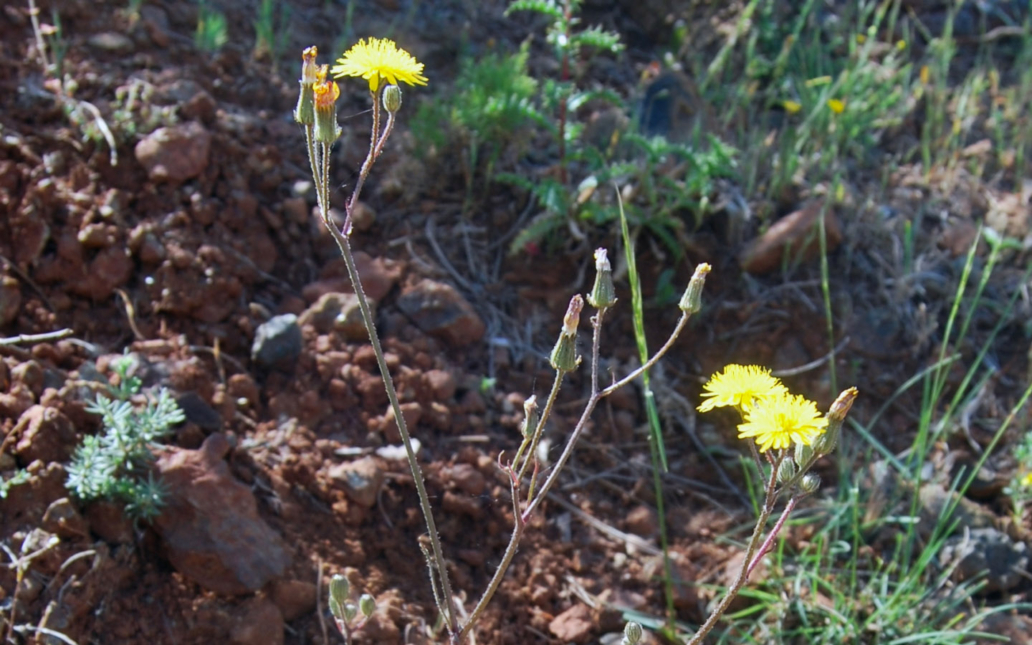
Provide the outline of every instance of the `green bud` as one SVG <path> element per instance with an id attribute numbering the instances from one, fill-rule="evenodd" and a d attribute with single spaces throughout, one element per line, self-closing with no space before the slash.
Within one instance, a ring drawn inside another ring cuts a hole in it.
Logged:
<path id="1" fill-rule="evenodd" d="M 524 413 L 525 415 L 521 430 L 524 437 L 530 437 L 536 428 L 539 420 L 537 399 L 536 401 L 536 395 L 533 395 L 524 402 Z"/>
<path id="2" fill-rule="evenodd" d="M 335 619 L 340 620 L 344 620 L 344 612 L 343 605 L 335 600 L 332 597 L 329 601 L 329 608 L 331 612 Z"/>
<path id="3" fill-rule="evenodd" d="M 583 299 L 579 294 L 573 296 L 569 304 L 567 312 L 564 318 L 563 328 L 550 356 L 550 362 L 553 368 L 559 371 L 568 372 L 575 370 L 581 361 L 576 352 L 576 336 L 583 304 Z"/>
<path id="4" fill-rule="evenodd" d="M 844 420 L 859 392 L 855 387 L 851 387 L 841 393 L 832 405 L 827 415 L 828 424 L 824 432 L 814 444 L 814 448 L 817 453 L 826 455 L 834 451 L 837 446 Z"/>
<path id="5" fill-rule="evenodd" d="M 329 585 L 329 593 L 331 601 L 335 601 L 341 605 L 347 600 L 350 594 L 350 585 L 348 579 L 342 575 L 336 574 L 331 579 Z"/>
<path id="6" fill-rule="evenodd" d="M 625 626 L 623 634 L 624 633 L 623 642 L 629 645 L 636 645 L 641 640 L 643 633 L 642 626 L 638 623 L 630 620 Z"/>
<path id="7" fill-rule="evenodd" d="M 400 87 L 393 84 L 384 86 L 382 97 L 382 105 L 389 113 L 394 114 L 399 110 L 402 104 L 402 93 Z"/>
<path id="8" fill-rule="evenodd" d="M 317 54 L 317 48 L 313 46 L 305 49 L 303 53 L 302 75 L 299 81 L 300 88 L 298 102 L 294 112 L 294 117 L 297 122 L 304 125 L 313 125 L 315 121 L 314 102 L 314 91 L 313 87 L 317 79 L 317 66 L 315 62 Z"/>
<path id="9" fill-rule="evenodd" d="M 359 609 L 364 617 L 368 618 L 372 615 L 376 608 L 376 603 L 374 598 L 369 594 L 367 593 L 360 596 L 358 604 Z"/>
<path id="10" fill-rule="evenodd" d="M 778 468 L 777 475 L 777 483 L 784 484 L 791 480 L 796 475 L 797 471 L 796 463 L 791 459 L 785 458 L 782 461 Z"/>
<path id="11" fill-rule="evenodd" d="M 697 266 L 693 275 L 679 303 L 679 307 L 683 312 L 692 314 L 701 310 L 701 297 L 705 282 L 706 277 L 711 270 L 711 266 L 705 262 Z"/>
<path id="12" fill-rule="evenodd" d="M 801 467 L 806 467 L 813 458 L 814 452 L 812 448 L 802 443 L 796 443 L 794 450 L 794 459 L 796 464 Z"/>
<path id="13" fill-rule="evenodd" d="M 799 486 L 802 491 L 807 494 L 812 494 L 819 489 L 821 482 L 820 477 L 813 473 L 806 473 L 799 482 Z"/>
<path id="14" fill-rule="evenodd" d="M 357 616 L 358 608 L 354 603 L 348 602 L 344 604 L 343 614 L 345 623 L 350 623 Z"/>
<path id="15" fill-rule="evenodd" d="M 607 249 L 600 248 L 595 251 L 596 273 L 595 281 L 591 292 L 587 298 L 588 302 L 597 309 L 603 309 L 611 306 L 616 303 L 615 290 L 613 283 L 611 266 L 607 256 Z"/>

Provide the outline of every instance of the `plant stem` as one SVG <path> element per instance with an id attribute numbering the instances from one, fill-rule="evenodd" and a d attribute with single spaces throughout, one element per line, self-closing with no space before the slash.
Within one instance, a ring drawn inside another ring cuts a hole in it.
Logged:
<path id="1" fill-rule="evenodd" d="M 746 574 L 747 578 L 751 575 L 761 560 L 771 548 L 774 540 L 776 538 L 788 517 L 794 509 L 800 497 L 794 495 L 787 503 L 785 508 L 773 527 L 767 537 L 761 545 L 749 566 Z"/>
<path id="2" fill-rule="evenodd" d="M 750 568 L 750 564 L 756 552 L 760 537 L 773 509 L 778 494 L 776 473 L 784 455 L 779 455 L 771 471 L 766 490 L 765 500 L 746 550 L 741 569 L 737 578 L 728 589 L 720 603 L 706 621 L 685 645 L 698 645 L 713 628 L 728 608 L 748 579 Z"/>

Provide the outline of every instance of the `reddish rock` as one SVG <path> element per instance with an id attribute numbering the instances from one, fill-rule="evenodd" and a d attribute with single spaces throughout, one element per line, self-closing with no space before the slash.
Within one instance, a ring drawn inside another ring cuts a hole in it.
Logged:
<path id="1" fill-rule="evenodd" d="M 246 603 L 230 633 L 230 644 L 235 645 L 282 645 L 284 641 L 284 619 L 277 606 L 271 600 L 264 598 L 253 598 Z"/>
<path id="2" fill-rule="evenodd" d="M 454 347 L 463 347 L 478 342 L 483 337 L 486 328 L 483 322 L 470 304 L 450 285 L 428 279 L 424 279 L 405 289 L 397 301 L 398 308 L 411 319 L 423 331 L 440 338 Z"/>
<path id="3" fill-rule="evenodd" d="M 134 268 L 134 264 L 128 250 L 119 246 L 113 246 L 99 251 L 79 278 L 70 283 L 70 289 L 73 293 L 96 300 L 104 300 L 110 298 L 115 289 L 126 284 L 131 276 Z"/>
<path id="4" fill-rule="evenodd" d="M 19 282 L 15 278 L 8 276 L 2 276 L 0 279 L 0 327 L 6 326 L 14 321 L 17 317 L 20 311 L 22 300 L 20 286 Z"/>
<path id="5" fill-rule="evenodd" d="M 131 544 L 134 540 L 134 534 L 132 521 L 126 515 L 124 511 L 124 504 L 118 504 L 108 501 L 97 501 L 88 505 L 85 510 L 85 516 L 92 532 L 106 542 L 110 544 Z"/>
<path id="6" fill-rule="evenodd" d="M 152 181 L 178 184 L 201 174 L 207 168 L 211 144 L 211 134 L 198 122 L 187 123 L 158 129 L 139 142 L 135 149 L 135 157 L 143 165 Z"/>
<path id="7" fill-rule="evenodd" d="M 785 257 L 790 261 L 811 260 L 820 254 L 819 227 L 818 221 L 823 211 L 825 215 L 825 227 L 827 239 L 827 249 L 829 253 L 837 247 L 842 240 L 841 227 L 831 208 L 826 208 L 823 201 L 813 201 L 801 209 L 778 220 L 761 236 L 752 242 L 742 254 L 739 259 L 742 268 L 749 273 L 760 274 L 771 272 L 780 267 Z"/>
<path id="8" fill-rule="evenodd" d="M 564 643 L 583 643 L 588 641 L 594 627 L 590 608 L 582 604 L 577 604 L 555 617 L 549 624 L 549 629 L 551 633 Z"/>
<path id="9" fill-rule="evenodd" d="M 457 388 L 457 383 L 453 374 L 444 370 L 432 369 L 425 372 L 423 376 L 428 386 L 432 391 L 436 402 L 443 402 L 451 400 L 454 396 Z"/>
<path id="10" fill-rule="evenodd" d="M 360 250 L 354 253 L 356 267 L 366 296 L 372 301 L 380 301 L 387 295 L 401 277 L 402 264 L 381 258 L 373 258 Z M 302 294 L 306 301 L 314 302 L 326 293 L 337 292 L 352 293 L 354 290 L 347 275 L 346 266 L 342 260 L 330 264 L 332 273 L 327 270 L 328 276 L 307 285 L 302 289 Z"/>
<path id="11" fill-rule="evenodd" d="M 325 293 L 311 306 L 302 313 L 298 320 L 301 326 L 310 325 L 321 334 L 326 334 L 334 330 L 342 334 L 345 339 L 355 341 L 361 341 L 369 338 L 362 317 L 357 295 L 350 293 Z"/>
<path id="12" fill-rule="evenodd" d="M 385 478 L 384 473 L 378 461 L 373 457 L 363 457 L 363 458 L 331 467 L 328 472 L 330 478 L 342 483 L 349 498 L 358 504 L 367 508 L 374 506 Z"/>
<path id="13" fill-rule="evenodd" d="M 396 444 L 400 444 L 402 440 L 394 412 L 393 407 L 389 406 L 383 418 L 382 432 L 389 443 Z M 422 416 L 422 406 L 417 402 L 407 402 L 400 405 L 405 424 L 410 434 Z"/>
<path id="14" fill-rule="evenodd" d="M 269 596 L 272 601 L 279 609 L 283 619 L 288 622 L 309 614 L 316 610 L 318 590 L 313 583 L 299 580 L 274 580 L 268 587 Z"/>
<path id="15" fill-rule="evenodd" d="M 461 463 L 444 469 L 442 473 L 442 477 L 453 485 L 458 489 L 472 496 L 478 496 L 484 493 L 486 486 L 486 481 L 484 477 L 476 468 L 469 464 Z"/>
<path id="16" fill-rule="evenodd" d="M 230 445 L 222 434 L 214 434 L 206 439 L 200 450 L 164 449 L 155 464 L 169 492 L 166 506 L 153 525 L 165 544 L 170 562 L 180 573 L 212 591 L 230 594 L 242 594 L 256 591 L 273 578 L 282 575 L 290 560 L 282 539 L 259 516 L 255 499 L 249 488 L 232 477 L 224 458 Z"/>
<path id="17" fill-rule="evenodd" d="M 14 453 L 23 465 L 39 460 L 45 463 L 66 461 L 72 454 L 76 441 L 76 433 L 73 425 L 67 417 L 55 408 L 34 405 L 23 413 L 13 431 L 19 438 L 14 450 Z"/>

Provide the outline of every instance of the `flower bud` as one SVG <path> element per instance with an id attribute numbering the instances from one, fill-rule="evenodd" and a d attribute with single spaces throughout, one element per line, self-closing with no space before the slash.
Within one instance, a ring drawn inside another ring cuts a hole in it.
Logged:
<path id="1" fill-rule="evenodd" d="M 319 79 L 315 84 L 313 88 L 315 100 L 315 122 L 314 135 L 316 140 L 326 144 L 331 144 L 341 135 L 341 129 L 337 124 L 336 101 L 341 93 L 339 87 L 335 81 L 326 81 L 326 76 L 328 69 L 328 65 L 323 65 L 318 72 Z"/>
<path id="2" fill-rule="evenodd" d="M 858 394 L 857 388 L 851 387 L 841 393 L 832 405 L 827 415 L 828 423 L 827 428 L 814 444 L 814 450 L 820 454 L 829 454 L 834 451 L 838 443 L 843 422 Z"/>
<path id="3" fill-rule="evenodd" d="M 382 97 L 382 105 L 389 113 L 394 114 L 399 110 L 402 104 L 402 93 L 400 87 L 393 84 L 389 84 L 384 87 Z"/>
<path id="4" fill-rule="evenodd" d="M 370 594 L 366 593 L 361 595 L 358 602 L 358 606 L 360 611 L 365 618 L 368 618 L 372 615 L 376 608 L 376 603 L 374 598 Z"/>
<path id="5" fill-rule="evenodd" d="M 294 112 L 294 117 L 297 122 L 304 125 L 311 125 L 315 123 L 314 102 L 314 94 L 313 87 L 317 79 L 317 66 L 315 62 L 317 54 L 317 49 L 314 45 L 303 50 L 303 57 L 302 74 L 299 80 L 300 89 L 298 102 Z"/>
<path id="6" fill-rule="evenodd" d="M 797 471 L 796 463 L 791 459 L 786 458 L 782 460 L 777 472 L 777 479 L 778 483 L 784 485 L 796 475 Z"/>
<path id="7" fill-rule="evenodd" d="M 539 419 L 536 395 L 533 395 L 524 402 L 524 419 L 521 430 L 522 434 L 525 438 L 529 438 L 536 429 Z"/>
<path id="8" fill-rule="evenodd" d="M 796 443 L 794 450 L 794 460 L 797 465 L 804 468 L 808 466 L 813 457 L 814 453 L 812 448 L 802 443 Z"/>
<path id="9" fill-rule="evenodd" d="M 818 490 L 821 483 L 821 480 L 819 476 L 813 473 L 806 473 L 799 482 L 799 486 L 802 491 L 807 494 L 813 494 Z"/>
<path id="10" fill-rule="evenodd" d="M 711 270 L 711 266 L 705 262 L 697 266 L 693 275 L 679 303 L 679 307 L 683 312 L 691 314 L 698 312 L 701 308 L 701 297 L 706 277 Z"/>
<path id="11" fill-rule="evenodd" d="M 343 613 L 345 623 L 351 623 L 356 616 L 358 612 L 358 607 L 354 603 L 348 602 L 344 604 Z"/>
<path id="12" fill-rule="evenodd" d="M 332 577 L 329 584 L 329 608 L 333 616 L 339 620 L 344 620 L 345 614 L 345 605 L 350 592 L 350 586 L 348 580 L 343 576 L 338 574 Z"/>
<path id="13" fill-rule="evenodd" d="M 643 633 L 642 626 L 638 623 L 630 620 L 625 626 L 623 634 L 623 643 L 630 645 L 636 645 L 641 640 Z"/>
<path id="14" fill-rule="evenodd" d="M 567 313 L 564 317 L 563 328 L 549 358 L 552 368 L 562 372 L 567 372 L 575 370 L 581 361 L 576 352 L 576 338 L 583 302 L 582 296 L 578 295 L 573 296 L 569 304 Z"/>
<path id="15" fill-rule="evenodd" d="M 612 306 L 617 300 L 613 283 L 611 266 L 607 256 L 607 249 L 600 248 L 595 251 L 596 275 L 593 288 L 587 299 L 590 304 L 597 309 L 603 309 Z"/>

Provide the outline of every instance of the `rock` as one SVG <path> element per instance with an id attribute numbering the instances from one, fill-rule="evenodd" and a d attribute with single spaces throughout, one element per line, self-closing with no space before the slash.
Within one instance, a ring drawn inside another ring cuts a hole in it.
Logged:
<path id="1" fill-rule="evenodd" d="M 334 330 L 340 332 L 348 341 L 360 341 L 368 339 L 368 334 L 364 325 L 359 304 L 358 297 L 352 293 L 325 293 L 316 302 L 302 313 L 299 319 L 299 325 L 311 325 L 322 335 Z"/>
<path id="2" fill-rule="evenodd" d="M 994 613 L 987 617 L 978 627 L 979 631 L 1003 637 L 1002 639 L 979 638 L 975 640 L 976 645 L 998 645 L 1003 642 L 1012 645 L 1032 645 L 1032 617 L 1014 614 Z"/>
<path id="3" fill-rule="evenodd" d="M 346 493 L 351 500 L 365 507 L 370 508 L 376 504 L 378 495 L 385 478 L 384 472 L 375 458 L 367 456 L 352 462 L 343 463 L 330 468 L 328 475 L 332 479 L 343 483 Z"/>
<path id="4" fill-rule="evenodd" d="M 995 515 L 988 509 L 979 504 L 948 490 L 938 483 L 931 482 L 922 486 L 919 493 L 919 519 L 917 530 L 923 538 L 928 539 L 939 521 L 946 505 L 955 502 L 955 507 L 950 521 L 958 520 L 958 527 L 973 529 L 993 528 Z"/>
<path id="5" fill-rule="evenodd" d="M 134 269 L 134 263 L 128 250 L 120 246 L 113 246 L 100 250 L 78 278 L 70 283 L 70 290 L 74 293 L 97 301 L 109 299 L 116 289 L 127 283 Z"/>
<path id="6" fill-rule="evenodd" d="M 318 590 L 313 583 L 299 580 L 274 580 L 269 586 L 267 591 L 271 600 L 279 609 L 284 621 L 289 622 L 311 613 L 316 610 Z"/>
<path id="7" fill-rule="evenodd" d="M 68 498 L 60 498 L 49 505 L 43 517 L 42 528 L 63 538 L 89 537 L 89 526 L 81 514 Z"/>
<path id="8" fill-rule="evenodd" d="M 276 605 L 269 599 L 256 597 L 245 603 L 243 609 L 230 633 L 230 644 L 235 645 L 282 645 L 284 641 L 284 618 Z"/>
<path id="9" fill-rule="evenodd" d="M 394 444 L 401 444 L 402 438 L 396 420 L 393 407 L 389 406 L 386 413 L 385 412 L 381 429 L 388 442 Z M 422 415 L 422 406 L 417 402 L 407 402 L 400 404 L 400 406 L 406 427 L 411 434 Z"/>
<path id="10" fill-rule="evenodd" d="M 291 561 L 282 539 L 259 516 L 256 502 L 249 488 L 232 477 L 224 459 L 230 444 L 221 433 L 207 437 L 200 450 L 163 449 L 155 465 L 168 490 L 167 504 L 154 523 L 154 528 L 163 541 L 172 566 L 183 575 L 206 588 L 219 593 L 242 594 L 254 592 L 283 573 Z"/>
<path id="11" fill-rule="evenodd" d="M 0 327 L 6 326 L 12 323 L 17 317 L 20 311 L 22 301 L 20 285 L 16 278 L 7 275 L 0 277 Z"/>
<path id="12" fill-rule="evenodd" d="M 457 388 L 457 382 L 453 374 L 444 370 L 432 369 L 424 372 L 423 377 L 428 387 L 432 390 L 435 400 L 439 402 L 443 402 L 451 400 L 454 396 Z"/>
<path id="13" fill-rule="evenodd" d="M 298 317 L 293 314 L 283 314 L 272 318 L 258 327 L 252 347 L 252 360 L 265 368 L 280 367 L 292 369 L 301 353 L 303 342 L 301 327 L 298 323 Z"/>
<path id="14" fill-rule="evenodd" d="M 480 341 L 485 332 L 485 325 L 470 304 L 450 285 L 428 279 L 424 279 L 405 290 L 397 301 L 398 308 L 414 322 L 423 331 L 440 338 L 454 347 L 463 347 Z"/>
<path id="15" fill-rule="evenodd" d="M 186 392 L 176 397 L 176 402 L 184 414 L 187 421 L 210 433 L 220 431 L 223 423 L 221 415 L 196 392 Z"/>
<path id="16" fill-rule="evenodd" d="M 150 179 L 158 183 L 165 182 L 177 184 L 198 176 L 204 171 L 208 164 L 211 142 L 211 135 L 200 123 L 193 121 L 183 124 L 160 128 L 143 139 L 136 145 L 135 156 L 147 172 Z"/>
<path id="17" fill-rule="evenodd" d="M 361 251 L 356 251 L 354 255 L 356 268 L 366 295 L 371 301 L 379 302 L 387 295 L 401 277 L 403 267 L 400 263 L 382 258 L 374 258 Z M 347 274 L 343 260 L 335 261 L 334 267 L 339 267 L 336 277 L 326 277 L 306 285 L 302 290 L 302 296 L 309 302 L 316 302 L 324 293 L 337 292 L 353 293 L 353 288 Z"/>
<path id="18" fill-rule="evenodd" d="M 103 32 L 89 36 L 87 43 L 92 47 L 99 50 L 114 53 L 127 53 L 133 50 L 133 44 L 131 39 L 123 34 L 116 32 Z"/>
<path id="19" fill-rule="evenodd" d="M 624 520 L 625 524 L 625 530 L 636 535 L 648 538 L 654 535 L 658 529 L 658 523 L 656 512 L 647 506 L 643 505 L 638 505 L 626 513 Z"/>
<path id="20" fill-rule="evenodd" d="M 1004 533 L 994 528 L 979 528 L 967 531 L 963 534 L 947 538 L 939 555 L 940 565 L 944 567 L 956 566 L 952 573 L 952 578 L 959 583 L 984 575 L 985 587 L 980 590 L 981 594 L 993 593 L 1012 589 L 1020 582 L 1029 562 L 1028 551 L 1024 542 L 1016 542 Z"/>
<path id="21" fill-rule="evenodd" d="M 591 610 L 585 605 L 578 603 L 555 617 L 549 624 L 549 631 L 561 641 L 565 643 L 583 643 L 587 642 L 594 628 L 594 622 L 591 615 Z"/>
<path id="22" fill-rule="evenodd" d="M 47 463 L 54 462 L 63 462 L 69 459 L 76 443 L 76 435 L 74 426 L 70 420 L 56 408 L 34 405 L 23 413 L 13 431 L 19 438 L 14 450 L 14 453 L 22 464 L 28 464 L 37 460 Z"/>
<path id="23" fill-rule="evenodd" d="M 109 544 L 131 544 L 134 540 L 134 534 L 132 521 L 126 515 L 124 511 L 124 505 L 108 501 L 95 501 L 87 506 L 85 510 L 85 516 L 88 522 L 90 530 L 96 535 Z"/>
<path id="24" fill-rule="evenodd" d="M 181 105 L 180 112 L 184 118 L 196 120 L 209 124 L 214 121 L 217 111 L 218 104 L 213 97 L 205 90 L 200 90 L 188 100 Z"/>
<path id="25" fill-rule="evenodd" d="M 461 463 L 444 469 L 442 473 L 442 477 L 453 485 L 458 489 L 472 496 L 479 496 L 483 494 L 486 489 L 486 479 L 476 468 L 469 464 Z"/>
<path id="26" fill-rule="evenodd" d="M 825 208 L 823 201 L 813 201 L 801 209 L 778 220 L 761 236 L 752 242 L 740 256 L 739 261 L 744 270 L 753 274 L 763 274 L 776 270 L 787 255 L 789 261 L 810 260 L 820 254 L 818 219 L 824 209 L 826 217 L 827 252 L 834 250 L 842 240 L 841 227 L 831 208 Z"/>
<path id="27" fill-rule="evenodd" d="M 352 223 L 354 230 L 361 232 L 367 232 L 375 223 L 377 216 L 375 210 L 363 201 L 358 201 L 355 206 L 352 212 Z"/>

